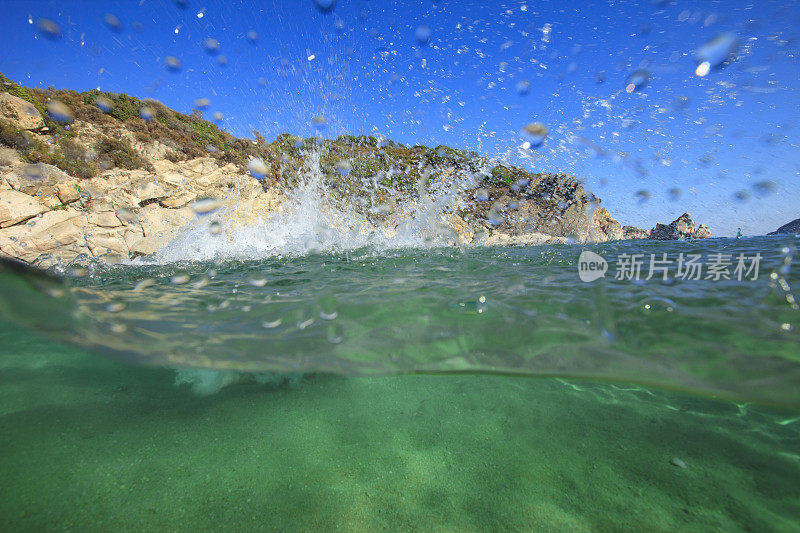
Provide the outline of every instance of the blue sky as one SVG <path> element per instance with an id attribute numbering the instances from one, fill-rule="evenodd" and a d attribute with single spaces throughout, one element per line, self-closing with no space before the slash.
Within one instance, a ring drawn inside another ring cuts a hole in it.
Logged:
<path id="1" fill-rule="evenodd" d="M 224 113 L 221 125 L 237 136 L 248 136 L 257 128 L 269 139 L 284 131 L 307 136 L 315 134 L 310 119 L 319 114 L 328 120 L 325 137 L 345 133 L 382 135 L 397 141 L 473 149 L 537 171 L 565 171 L 580 177 L 620 222 L 646 227 L 672 220 L 686 210 L 718 235 L 763 233 L 800 216 L 798 101 L 800 5 L 796 2 L 764 2 L 664 0 L 618 1 L 451 1 L 391 2 L 339 0 L 331 12 L 321 13 L 312 0 L 223 2 L 134 0 L 113 2 L 4 0 L 0 7 L 0 25 L 5 45 L 0 53 L 0 71 L 27 86 L 85 89 L 93 88 L 155 98 L 180 111 L 190 112 L 196 98 L 208 98 L 212 104 L 206 115 Z M 694 50 L 723 32 L 735 32 L 739 43 L 734 62 L 697 77 Z M 551 134 L 539 149 L 521 150 L 521 127 L 536 121 L 546 124 Z M 58 41 L 45 38 L 35 28 L 39 16 L 57 22 L 63 35 Z M 625 91 L 628 75 L 641 68 L 650 73 L 649 84 L 631 93 Z M 414 36 L 421 25 L 430 28 L 430 42 L 422 46 Z M 166 56 L 178 57 L 183 67 L 175 73 L 163 67 Z M 209 53 L 203 43 L 209 37 L 220 42 L 217 53 Z M 108 12 L 120 20 L 117 30 L 103 21 Z M 531 84 L 528 94 L 517 94 L 520 81 Z"/>

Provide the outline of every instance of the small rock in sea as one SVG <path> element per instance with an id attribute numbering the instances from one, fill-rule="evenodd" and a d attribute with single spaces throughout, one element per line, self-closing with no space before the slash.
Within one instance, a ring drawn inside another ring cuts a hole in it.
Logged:
<path id="1" fill-rule="evenodd" d="M 673 457 L 670 461 L 670 464 L 680 468 L 686 468 L 686 465 L 684 461 L 677 457 Z"/>

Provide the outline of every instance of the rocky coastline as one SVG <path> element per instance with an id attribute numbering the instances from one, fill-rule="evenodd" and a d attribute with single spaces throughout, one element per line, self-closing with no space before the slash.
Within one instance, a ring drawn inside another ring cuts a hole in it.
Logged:
<path id="1" fill-rule="evenodd" d="M 445 147 L 405 146 L 372 137 L 341 136 L 332 140 L 281 135 L 270 143 L 255 131 L 253 139 L 236 139 L 202 118 L 201 110 L 185 116 L 154 101 L 142 101 L 122 94 L 27 89 L 0 75 L 0 255 L 43 266 L 85 259 L 113 262 L 150 255 L 167 245 L 196 217 L 217 209 L 235 224 L 251 224 L 271 217 L 283 210 L 287 197 L 314 165 L 321 176 L 332 206 L 342 205 L 363 215 L 377 229 L 391 233 L 411 209 L 467 176 L 481 176 L 474 187 L 461 190 L 435 223 L 458 240 L 496 245 L 516 245 L 561 242 L 601 242 L 625 239 L 693 239 L 711 236 L 706 225 L 695 226 L 688 212 L 669 224 L 658 224 L 650 231 L 620 224 L 576 178 L 565 174 L 534 173 L 492 161 L 475 153 Z"/>

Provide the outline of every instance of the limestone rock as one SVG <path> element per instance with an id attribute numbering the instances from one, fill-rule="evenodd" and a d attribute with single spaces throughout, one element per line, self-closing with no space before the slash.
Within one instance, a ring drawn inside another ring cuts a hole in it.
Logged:
<path id="1" fill-rule="evenodd" d="M 37 199 L 20 192 L 12 190 L 2 190 L 0 193 L 0 228 L 4 228 L 10 226 L 23 222 L 49 209 Z"/>
<path id="2" fill-rule="evenodd" d="M 58 199 L 60 200 L 62 204 L 66 205 L 76 201 L 80 198 L 77 180 L 70 180 L 68 181 L 57 184 L 55 188 Z"/>
<path id="3" fill-rule="evenodd" d="M 29 102 L 6 92 L 0 93 L 0 116 L 22 130 L 37 130 L 45 126 L 44 120 L 38 110 Z"/>

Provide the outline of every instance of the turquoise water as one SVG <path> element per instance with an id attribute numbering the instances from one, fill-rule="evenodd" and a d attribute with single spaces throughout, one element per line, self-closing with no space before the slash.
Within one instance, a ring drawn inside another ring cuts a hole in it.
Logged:
<path id="1" fill-rule="evenodd" d="M 347 530 L 646 529 L 800 530 L 800 347 L 792 289 L 798 280 L 792 265 L 795 237 L 669 243 L 633 241 L 606 244 L 510 248 L 441 248 L 380 251 L 365 249 L 313 255 L 179 263 L 65 267 L 46 274 L 6 263 L 0 273 L 0 447 L 0 526 L 4 529 L 343 529 Z M 762 255 L 758 280 L 677 280 L 677 260 L 666 280 L 614 280 L 622 254 Z M 590 249 L 610 262 L 606 277 L 587 284 L 578 279 L 578 255 Z"/>

